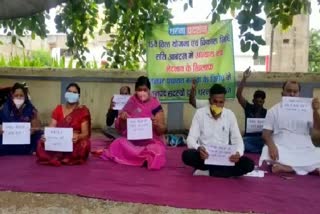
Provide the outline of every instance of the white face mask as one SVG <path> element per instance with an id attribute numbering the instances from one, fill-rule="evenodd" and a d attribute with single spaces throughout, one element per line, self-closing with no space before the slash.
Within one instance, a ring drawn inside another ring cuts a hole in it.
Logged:
<path id="1" fill-rule="evenodd" d="M 76 103 L 78 102 L 80 97 L 78 93 L 68 92 L 65 93 L 65 98 L 67 102 L 71 104 Z"/>
<path id="2" fill-rule="evenodd" d="M 17 109 L 18 109 L 24 104 L 25 100 L 23 99 L 14 98 L 13 101 Z"/>

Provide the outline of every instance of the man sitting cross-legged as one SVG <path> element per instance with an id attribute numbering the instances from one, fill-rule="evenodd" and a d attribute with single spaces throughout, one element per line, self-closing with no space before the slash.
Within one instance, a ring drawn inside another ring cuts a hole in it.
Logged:
<path id="1" fill-rule="evenodd" d="M 318 98 L 314 98 L 312 102 L 312 107 L 310 106 L 310 111 L 306 111 L 304 115 L 299 115 L 294 112 L 288 115 L 288 110 L 283 108 L 283 102 L 278 103 L 268 110 L 264 125 L 263 136 L 265 143 L 260 159 L 260 165 L 264 161 L 272 165 L 272 173 L 289 172 L 294 172 L 300 175 L 304 175 L 314 171 L 319 173 L 320 165 L 320 148 L 317 148 L 313 145 L 310 134 L 310 129 L 312 128 L 320 130 L 320 116 L 318 111 L 320 106 Z M 299 97 L 300 90 L 301 88 L 299 83 L 295 81 L 288 81 L 283 84 L 282 96 L 287 97 Z"/>
<path id="2" fill-rule="evenodd" d="M 226 90 L 222 85 L 216 84 L 210 88 L 210 99 L 209 97 L 210 106 L 205 107 L 197 110 L 193 119 L 189 134 L 187 140 L 188 147 L 189 149 L 183 152 L 182 159 L 185 164 L 194 167 L 196 170 L 194 175 L 207 175 L 221 177 L 226 177 L 241 176 L 253 170 L 254 168 L 254 162 L 250 159 L 243 156 L 244 146 L 235 115 L 231 110 L 224 108 Z M 205 162 L 209 155 L 205 147 L 211 144 L 221 145 L 236 144 L 236 152 L 228 158 L 236 165 L 232 166 L 206 165 Z"/>

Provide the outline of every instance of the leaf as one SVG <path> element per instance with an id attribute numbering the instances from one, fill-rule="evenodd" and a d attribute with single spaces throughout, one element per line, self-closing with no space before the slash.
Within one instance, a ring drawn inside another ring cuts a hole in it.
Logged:
<path id="1" fill-rule="evenodd" d="M 255 36 L 255 40 L 257 44 L 262 45 L 266 45 L 266 43 L 264 39 L 263 40 L 262 36 Z"/>
<path id="2" fill-rule="evenodd" d="M 222 3 L 225 10 L 229 9 L 230 7 L 231 0 L 224 0 L 220 2 Z"/>
<path id="3" fill-rule="evenodd" d="M 220 17 L 219 14 L 215 13 L 214 14 L 213 12 L 212 17 L 211 23 L 213 24 L 217 22 L 218 21 L 220 21 Z"/>
<path id="4" fill-rule="evenodd" d="M 260 1 L 256 0 L 254 2 L 253 0 L 251 12 L 253 12 L 255 14 L 260 14 L 261 12 L 261 5 L 260 7 L 259 2 Z"/>
<path id="5" fill-rule="evenodd" d="M 15 35 L 13 35 L 11 39 L 12 44 L 15 44 L 16 43 L 16 39 L 17 39 Z"/>
<path id="6" fill-rule="evenodd" d="M 217 5 L 217 0 L 212 0 L 211 4 L 212 6 L 212 8 L 214 11 Z"/>
<path id="7" fill-rule="evenodd" d="M 184 10 L 185 12 L 188 8 L 188 3 L 185 3 L 184 6 Z"/>
<path id="8" fill-rule="evenodd" d="M 242 25 L 245 24 L 250 24 L 251 17 L 249 12 L 245 10 L 242 10 L 238 15 L 236 18 L 238 20 L 238 24 Z"/>
<path id="9" fill-rule="evenodd" d="M 280 22 L 282 26 L 282 29 L 285 30 L 292 25 L 293 21 L 293 16 L 282 14 L 278 17 L 280 17 Z"/>
<path id="10" fill-rule="evenodd" d="M 242 39 L 240 43 L 241 47 L 241 51 L 244 52 L 246 52 L 250 50 L 251 42 L 246 42 Z"/>
<path id="11" fill-rule="evenodd" d="M 22 47 L 25 48 L 25 46 L 22 40 L 20 39 L 18 39 L 19 42 Z"/>
<path id="12" fill-rule="evenodd" d="M 77 68 L 81 68 L 81 63 L 78 61 L 76 64 L 76 68 L 79 69 Z"/>
<path id="13" fill-rule="evenodd" d="M 255 37 L 251 32 L 246 32 L 248 33 L 244 34 L 246 42 L 247 41 L 249 40 L 252 41 L 256 38 Z"/>
<path id="14" fill-rule="evenodd" d="M 241 35 L 245 33 L 248 29 L 248 25 L 240 25 L 239 30 L 240 28 L 240 33 Z"/>
<path id="15" fill-rule="evenodd" d="M 264 10 L 267 15 L 272 11 L 273 1 L 265 1 L 264 8 Z"/>
<path id="16" fill-rule="evenodd" d="M 68 64 L 68 68 L 71 69 L 73 68 L 73 58 L 72 56 Z"/>
<path id="17" fill-rule="evenodd" d="M 3 43 L 4 42 L 0 41 L 0 45 L 3 45 Z"/>
<path id="18" fill-rule="evenodd" d="M 220 1 L 219 5 L 217 7 L 217 12 L 220 14 L 225 14 L 226 12 L 226 10 L 223 4 L 223 1 Z"/>
<path id="19" fill-rule="evenodd" d="M 189 5 L 192 9 L 193 7 L 193 0 L 189 0 Z"/>
<path id="20" fill-rule="evenodd" d="M 31 35 L 32 40 L 35 40 L 36 35 L 34 34 L 36 33 L 32 32 Z"/>
<path id="21" fill-rule="evenodd" d="M 259 51 L 259 47 L 255 42 L 253 45 L 252 43 L 251 50 L 255 53 L 257 53 Z"/>
<path id="22" fill-rule="evenodd" d="M 262 30 L 264 25 L 265 25 L 266 21 L 263 19 L 257 16 L 255 16 L 253 20 L 253 22 L 251 26 L 255 31 L 259 31 Z"/>

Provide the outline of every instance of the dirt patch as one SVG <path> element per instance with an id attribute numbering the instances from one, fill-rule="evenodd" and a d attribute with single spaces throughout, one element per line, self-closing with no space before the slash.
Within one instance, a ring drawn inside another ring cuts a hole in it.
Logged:
<path id="1" fill-rule="evenodd" d="M 225 214 L 235 214 L 235 213 L 204 210 L 200 210 L 182 209 L 164 206 L 160 206 L 132 203 L 115 202 L 89 198 L 58 194 L 46 194 L 28 193 L 6 192 L 0 192 L 0 214 L 66 214 L 89 214 L 93 213 L 102 214 L 141 214 L 145 213 L 156 214 Z"/>

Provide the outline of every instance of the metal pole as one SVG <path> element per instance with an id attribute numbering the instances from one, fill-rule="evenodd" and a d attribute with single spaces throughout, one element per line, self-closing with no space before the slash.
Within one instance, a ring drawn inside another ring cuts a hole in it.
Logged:
<path id="1" fill-rule="evenodd" d="M 271 34 L 270 49 L 269 65 L 269 72 L 272 72 L 272 64 L 273 54 L 273 50 L 274 34 L 274 27 L 272 26 Z"/>

